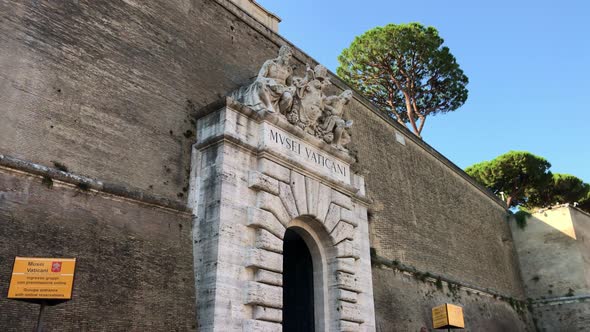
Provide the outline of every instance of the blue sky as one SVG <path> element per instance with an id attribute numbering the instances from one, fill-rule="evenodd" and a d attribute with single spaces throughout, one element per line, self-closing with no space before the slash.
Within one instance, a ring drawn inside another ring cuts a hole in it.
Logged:
<path id="1" fill-rule="evenodd" d="M 374 27 L 392 23 L 418 22 L 436 27 L 470 80 L 468 101 L 457 111 L 428 119 L 423 132 L 424 140 L 462 168 L 477 162 L 491 159 L 510 150 L 525 150 L 544 157 L 552 163 L 552 171 L 573 174 L 590 183 L 590 25 L 590 1 L 580 0 L 549 1 L 545 0 L 480 1 L 454 0 L 426 0 L 400 1 L 371 0 L 357 1 L 320 1 L 302 0 L 294 1 L 258 0 L 262 5 L 282 18 L 279 28 L 279 33 L 334 72 L 338 65 L 337 55 L 353 41 L 354 37 Z"/>

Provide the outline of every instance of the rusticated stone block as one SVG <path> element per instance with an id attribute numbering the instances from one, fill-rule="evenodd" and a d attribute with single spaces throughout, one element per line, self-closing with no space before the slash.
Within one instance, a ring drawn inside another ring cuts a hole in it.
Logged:
<path id="1" fill-rule="evenodd" d="M 356 260 L 353 258 L 338 258 L 336 261 L 336 270 L 352 274 L 356 274 Z"/>
<path id="2" fill-rule="evenodd" d="M 291 219 L 297 218 L 300 214 L 297 207 L 291 187 L 287 183 L 279 182 L 279 196 L 281 200 Z"/>
<path id="3" fill-rule="evenodd" d="M 352 257 L 352 258 L 359 259 L 360 255 L 359 249 L 355 243 L 350 240 L 346 240 L 339 243 L 335 246 L 337 251 L 337 257 L 339 258 Z"/>
<path id="4" fill-rule="evenodd" d="M 317 216 L 317 202 L 319 194 L 319 182 L 312 178 L 306 177 L 305 180 L 306 197 L 308 209 L 308 214 L 315 216 Z"/>
<path id="5" fill-rule="evenodd" d="M 276 163 L 265 158 L 258 159 L 258 170 L 263 173 L 274 178 L 283 182 L 290 183 L 290 170 Z"/>
<path id="6" fill-rule="evenodd" d="M 318 220 L 325 220 L 330 204 L 332 200 L 331 194 L 333 190 L 329 187 L 322 183 L 319 183 L 319 190 L 318 194 L 317 203 L 316 216 Z"/>
<path id="7" fill-rule="evenodd" d="M 256 229 L 256 235 L 255 246 L 258 248 L 263 249 L 281 254 L 282 254 L 283 250 L 283 241 L 264 229 Z"/>
<path id="8" fill-rule="evenodd" d="M 246 267 L 254 267 L 268 270 L 281 273 L 283 266 L 283 256 L 280 254 L 262 249 L 251 249 L 248 254 L 247 262 L 246 263 Z"/>
<path id="9" fill-rule="evenodd" d="M 358 226 L 358 218 L 353 210 L 343 209 L 341 211 L 341 220 L 350 224 L 354 226 L 354 227 Z"/>
<path id="10" fill-rule="evenodd" d="M 282 332 L 282 325 L 279 323 L 275 323 L 257 320 L 245 320 L 243 326 L 243 332 Z"/>
<path id="11" fill-rule="evenodd" d="M 341 212 L 342 208 L 339 206 L 335 204 L 331 204 L 325 219 L 324 221 L 324 225 L 329 234 L 330 233 L 331 233 L 340 220 L 341 218 Z"/>
<path id="12" fill-rule="evenodd" d="M 354 234 L 354 228 L 351 224 L 344 222 L 339 222 L 334 229 L 330 234 L 330 237 L 335 244 L 347 239 L 352 241 Z"/>
<path id="13" fill-rule="evenodd" d="M 347 321 L 342 320 L 339 322 L 339 326 L 338 331 L 343 332 L 359 332 L 360 330 L 360 324 L 358 323 Z"/>
<path id="14" fill-rule="evenodd" d="M 305 178 L 302 174 L 292 171 L 291 174 L 291 185 L 295 201 L 299 211 L 300 215 L 304 215 L 308 214 L 308 210 L 306 190 L 305 183 Z"/>
<path id="15" fill-rule="evenodd" d="M 275 217 L 275 215 L 268 211 L 253 207 L 248 207 L 248 226 L 252 227 L 265 229 L 280 239 L 283 239 L 284 234 L 286 229 L 284 225 Z"/>
<path id="16" fill-rule="evenodd" d="M 345 302 L 340 301 L 339 305 L 339 309 L 340 315 L 341 320 L 345 320 L 347 321 L 359 323 L 363 323 L 364 319 L 362 318 L 361 313 L 359 309 L 357 304 Z"/>
<path id="17" fill-rule="evenodd" d="M 353 303 L 356 303 L 357 301 L 358 293 L 342 289 L 339 289 L 338 292 L 338 299 L 342 301 Z"/>
<path id="18" fill-rule="evenodd" d="M 352 176 L 351 180 L 353 186 L 359 190 L 358 194 L 361 196 L 366 196 L 365 180 L 363 177 L 356 174 L 352 174 Z"/>
<path id="19" fill-rule="evenodd" d="M 261 306 L 255 306 L 253 311 L 253 315 L 254 319 L 272 322 L 281 323 L 282 321 L 282 311 L 281 309 L 269 308 Z"/>
<path id="20" fill-rule="evenodd" d="M 257 195 L 257 204 L 260 209 L 266 210 L 274 214 L 277 219 L 285 226 L 288 224 L 291 219 L 290 215 L 285 208 L 281 200 L 278 196 L 272 195 L 265 192 L 259 192 Z"/>
<path id="21" fill-rule="evenodd" d="M 266 270 L 261 269 L 257 269 L 254 276 L 254 280 L 258 282 L 275 286 L 282 286 L 283 282 L 283 275 L 280 273 L 273 272 Z"/>
<path id="22" fill-rule="evenodd" d="M 336 190 L 332 190 L 331 197 L 332 195 L 332 202 L 346 209 L 352 210 L 353 206 L 350 196 L 344 194 Z"/>
<path id="23" fill-rule="evenodd" d="M 341 272 L 336 272 L 336 277 L 337 287 L 343 289 L 358 293 L 362 292 L 358 284 L 358 276 L 347 273 Z"/>
<path id="24" fill-rule="evenodd" d="M 264 191 L 274 195 L 279 195 L 279 181 L 275 179 L 256 171 L 250 171 L 249 173 L 248 184 L 249 188 Z"/>
<path id="25" fill-rule="evenodd" d="M 260 305 L 262 306 L 280 309 L 283 307 L 283 293 L 282 287 L 273 286 L 252 281 L 253 282 L 249 282 L 246 291 L 246 304 L 255 305 Z"/>

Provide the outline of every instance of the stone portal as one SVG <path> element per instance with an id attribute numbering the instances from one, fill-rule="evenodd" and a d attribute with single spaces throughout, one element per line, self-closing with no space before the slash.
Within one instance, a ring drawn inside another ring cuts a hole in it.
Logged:
<path id="1" fill-rule="evenodd" d="M 353 123 L 342 118 L 344 108 L 349 102 L 351 93 L 325 97 L 322 88 L 329 84 L 324 67 L 309 68 L 305 78 L 293 77 L 288 65 L 290 50 L 283 47 L 278 58 L 266 62 L 254 82 L 232 94 L 239 102 L 229 97 L 200 111 L 197 117 L 197 141 L 193 149 L 189 203 L 193 211 L 194 263 L 195 269 L 199 331 L 280 331 L 291 326 L 290 319 L 304 321 L 316 331 L 375 331 L 368 230 L 367 205 L 363 178 L 351 173 L 350 165 L 353 161 L 345 147 L 350 137 L 346 131 Z M 300 237 L 309 252 L 312 268 L 305 270 L 302 283 L 293 285 L 290 254 L 293 237 Z M 292 289 L 303 297 L 291 298 Z"/>

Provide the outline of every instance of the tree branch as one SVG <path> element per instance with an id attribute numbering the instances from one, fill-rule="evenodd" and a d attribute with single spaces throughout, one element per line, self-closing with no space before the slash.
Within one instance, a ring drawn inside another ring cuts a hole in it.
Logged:
<path id="1" fill-rule="evenodd" d="M 426 117 L 424 116 L 420 116 L 420 125 L 418 129 L 418 134 L 421 138 L 421 133 L 423 129 L 425 123 Z"/>

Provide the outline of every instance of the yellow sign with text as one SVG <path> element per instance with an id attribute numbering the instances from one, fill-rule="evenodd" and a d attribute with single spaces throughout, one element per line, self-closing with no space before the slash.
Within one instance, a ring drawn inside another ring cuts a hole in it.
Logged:
<path id="1" fill-rule="evenodd" d="M 433 328 L 436 329 L 459 328 L 465 328 L 464 322 L 463 313 L 462 307 L 451 304 L 443 304 L 432 309 Z"/>
<path id="2" fill-rule="evenodd" d="M 8 299 L 45 299 L 66 300 L 71 299 L 73 284 L 76 260 L 75 258 L 37 258 L 15 257 L 15 260 L 8 295 Z"/>

